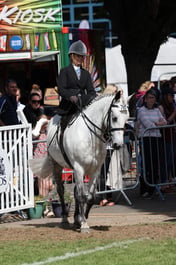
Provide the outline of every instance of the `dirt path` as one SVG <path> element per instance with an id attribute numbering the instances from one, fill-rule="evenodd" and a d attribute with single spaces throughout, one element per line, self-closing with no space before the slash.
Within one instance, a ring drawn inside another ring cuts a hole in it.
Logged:
<path id="1" fill-rule="evenodd" d="M 124 213 L 94 213 L 89 216 L 90 233 L 86 234 L 82 234 L 77 231 L 75 231 L 72 224 L 68 227 L 62 227 L 60 223 L 61 219 L 55 218 L 48 218 L 36 219 L 24 221 L 20 221 L 9 223 L 0 223 L 0 241 L 5 241 L 16 240 L 20 241 L 33 240 L 76 240 L 80 239 L 91 238 L 89 237 L 100 239 L 100 238 L 109 239 L 122 239 L 131 238 L 148 237 L 153 238 L 176 237 L 176 228 L 175 224 L 176 222 L 176 218 L 166 214 L 136 213 L 132 213 L 128 214 Z M 70 223 L 74 222 L 72 215 L 70 218 Z"/>

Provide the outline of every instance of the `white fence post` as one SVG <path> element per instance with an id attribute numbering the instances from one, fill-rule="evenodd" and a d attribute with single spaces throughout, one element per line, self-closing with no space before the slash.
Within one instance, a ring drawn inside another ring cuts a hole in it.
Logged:
<path id="1" fill-rule="evenodd" d="M 32 144 L 32 132 L 31 125 L 25 122 L 23 124 L 10 126 L 4 126 L 0 127 L 0 213 L 5 213 L 18 210 L 26 209 L 34 206 L 34 199 L 33 176 L 32 171 L 30 170 L 28 161 L 33 157 L 32 154 L 33 147 Z"/>

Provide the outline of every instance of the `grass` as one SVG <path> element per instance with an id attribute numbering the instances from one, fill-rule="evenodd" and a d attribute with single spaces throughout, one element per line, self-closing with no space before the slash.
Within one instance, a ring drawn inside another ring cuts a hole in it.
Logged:
<path id="1" fill-rule="evenodd" d="M 63 260 L 58 260 L 47 263 L 41 263 L 47 265 L 85 265 L 123 265 L 149 265 L 153 264 L 158 265 L 176 265 L 176 239 L 156 240 L 151 240 L 147 239 L 140 241 L 129 242 L 128 240 L 119 242 L 117 241 L 117 245 L 106 249 L 107 245 L 112 243 L 112 241 L 108 241 L 104 242 L 100 240 L 95 240 L 92 238 L 78 241 L 63 242 L 43 241 L 26 241 L 22 242 L 17 241 L 9 242 L 0 242 L 0 249 L 1 265 L 20 265 L 26 263 L 35 263 L 41 261 L 46 261 L 50 257 L 56 257 L 63 256 L 67 253 L 77 253 L 83 251 L 94 250 L 98 246 L 104 246 L 104 249 L 91 253 L 83 254 L 79 254 L 79 256 L 73 257 Z"/>

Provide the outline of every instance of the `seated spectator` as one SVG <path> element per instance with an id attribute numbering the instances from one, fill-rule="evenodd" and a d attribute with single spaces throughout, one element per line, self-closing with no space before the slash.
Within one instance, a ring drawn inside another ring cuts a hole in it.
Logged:
<path id="1" fill-rule="evenodd" d="M 32 124 L 32 128 L 34 128 L 35 127 L 40 116 L 44 114 L 44 110 L 42 106 L 41 108 L 41 98 L 39 94 L 37 93 L 31 93 L 29 97 L 29 101 L 28 103 L 23 110 L 24 113 L 28 122 Z"/>

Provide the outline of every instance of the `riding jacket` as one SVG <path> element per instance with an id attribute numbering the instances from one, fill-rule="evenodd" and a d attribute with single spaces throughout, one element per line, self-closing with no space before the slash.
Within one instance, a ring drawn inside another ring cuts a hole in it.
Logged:
<path id="1" fill-rule="evenodd" d="M 61 102 L 60 102 L 58 114 L 63 114 L 74 113 L 77 109 L 75 104 L 68 100 L 72 96 L 77 96 L 81 98 L 82 106 L 85 106 L 96 96 L 96 92 L 93 86 L 90 73 L 86 70 L 82 68 L 81 69 L 80 78 L 79 80 L 72 64 L 70 64 L 70 65 L 62 69 L 61 68 L 60 74 L 58 80 L 58 84 L 59 94 L 61 97 Z"/>

